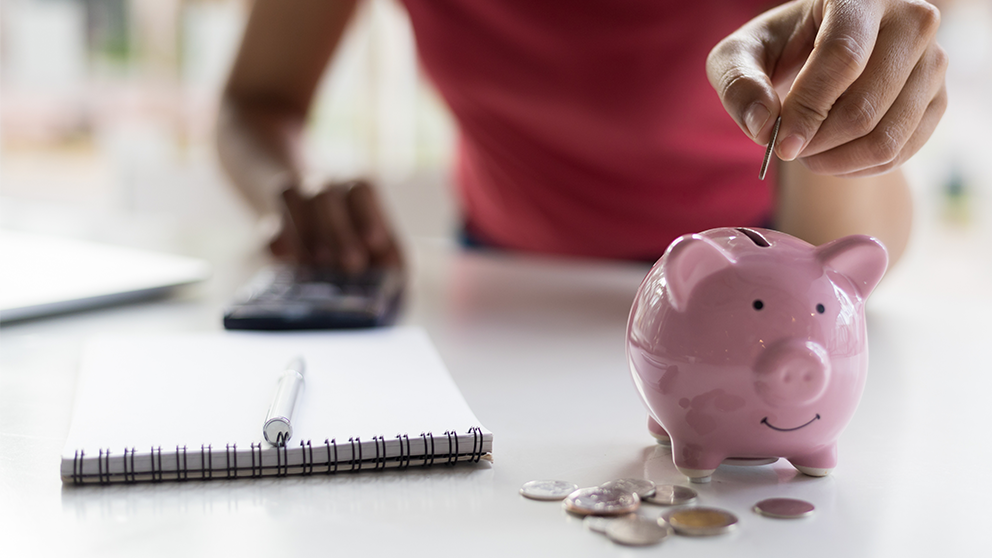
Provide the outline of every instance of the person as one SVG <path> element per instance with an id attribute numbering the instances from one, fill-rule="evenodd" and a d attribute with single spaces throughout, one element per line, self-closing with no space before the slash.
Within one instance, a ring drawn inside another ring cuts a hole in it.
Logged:
<path id="1" fill-rule="evenodd" d="M 676 236 L 719 226 L 770 226 L 817 244 L 851 233 L 870 234 L 885 242 L 894 262 L 906 247 L 911 221 L 911 196 L 899 167 L 926 142 L 946 109 L 946 54 L 935 41 L 940 11 L 922 0 L 795 0 L 766 10 L 766 0 L 650 0 L 567 2 L 547 0 L 405 0 L 422 65 L 454 114 L 459 130 L 455 178 L 467 235 L 483 244 L 510 249 L 583 256 L 655 260 Z M 355 8 L 356 0 L 256 0 L 222 99 L 218 130 L 219 155 L 233 181 L 256 209 L 285 216 L 271 250 L 288 260 L 359 272 L 370 266 L 401 265 L 402 254 L 372 185 L 365 181 L 329 184 L 312 196 L 299 188 L 306 169 L 301 153 L 303 131 L 314 90 Z M 756 178 L 761 155 L 781 117 L 775 152 L 781 161 L 766 182 Z"/>

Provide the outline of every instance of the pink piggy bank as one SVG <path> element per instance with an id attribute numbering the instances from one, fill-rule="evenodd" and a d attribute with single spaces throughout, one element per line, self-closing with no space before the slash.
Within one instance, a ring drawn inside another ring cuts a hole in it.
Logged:
<path id="1" fill-rule="evenodd" d="M 865 384 L 868 360 L 864 303 L 887 269 L 887 251 L 877 239 L 861 235 L 848 236 L 817 247 L 784 233 L 764 229 L 720 228 L 676 239 L 643 280 L 632 305 L 627 328 L 627 357 L 637 389 L 649 409 L 649 428 L 662 444 L 670 440 L 675 467 L 693 481 L 706 482 L 724 459 L 767 462 L 784 456 L 801 472 L 813 476 L 826 476 L 837 464 L 837 439 L 856 409 Z"/>

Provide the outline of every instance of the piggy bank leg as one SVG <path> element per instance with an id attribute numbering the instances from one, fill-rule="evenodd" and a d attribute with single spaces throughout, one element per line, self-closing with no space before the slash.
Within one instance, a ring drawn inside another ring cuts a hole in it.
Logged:
<path id="1" fill-rule="evenodd" d="M 648 416 L 648 428 L 650 433 L 656 440 L 658 444 L 665 446 L 671 446 L 671 438 L 665 429 L 656 421 L 650 416 Z"/>
<path id="2" fill-rule="evenodd" d="M 692 483 L 709 483 L 713 473 L 726 456 L 707 450 L 695 444 L 682 444 L 676 440 L 672 440 L 672 450 L 674 463 L 679 472 L 686 476 Z"/>
<path id="3" fill-rule="evenodd" d="M 789 460 L 795 468 L 805 475 L 816 477 L 822 477 L 827 475 L 836 467 L 837 461 L 837 449 L 836 444 L 833 444 L 817 452 L 807 455 L 789 458 Z"/>

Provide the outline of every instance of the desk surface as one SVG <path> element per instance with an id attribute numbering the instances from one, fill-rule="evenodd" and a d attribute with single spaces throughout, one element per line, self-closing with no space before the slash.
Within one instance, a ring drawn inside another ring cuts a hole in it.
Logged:
<path id="1" fill-rule="evenodd" d="M 805 478 L 784 462 L 756 468 L 722 467 L 709 485 L 696 486 L 702 503 L 729 509 L 741 518 L 737 532 L 712 539 L 675 538 L 645 551 L 621 547 L 587 530 L 556 503 L 533 502 L 517 495 L 520 485 L 532 479 L 567 479 L 585 487 L 620 477 L 646 477 L 660 483 L 685 483 L 672 465 L 669 451 L 653 443 L 645 428 L 645 411 L 631 383 L 624 356 L 624 329 L 630 302 L 647 266 L 463 252 L 446 241 L 419 240 L 412 243 L 413 292 L 403 321 L 425 326 L 476 415 L 495 435 L 494 465 L 286 479 L 173 483 L 84 488 L 62 487 L 58 473 L 60 453 L 68 427 L 80 346 L 92 332 L 209 330 L 219 328 L 221 308 L 230 290 L 251 271 L 246 268 L 170 299 L 5 326 L 0 333 L 0 525 L 5 555 L 143 555 L 261 555 L 431 555 L 461 552 L 491 556 L 526 554 L 590 556 L 661 552 L 671 556 L 729 554 L 751 556 L 975 555 L 992 520 L 992 445 L 986 426 L 992 371 L 984 345 L 992 335 L 991 255 L 976 234 L 934 228 L 920 232 L 909 256 L 880 287 L 869 304 L 870 376 L 860 409 L 841 439 L 839 468 L 826 479 Z M 813 518 L 790 521 L 767 519 L 749 511 L 754 502 L 772 496 L 802 497 L 818 506 Z"/>

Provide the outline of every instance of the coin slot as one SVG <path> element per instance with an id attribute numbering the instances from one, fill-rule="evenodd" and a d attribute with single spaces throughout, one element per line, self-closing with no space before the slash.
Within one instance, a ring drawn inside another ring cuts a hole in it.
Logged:
<path id="1" fill-rule="evenodd" d="M 734 229 L 743 234 L 753 241 L 757 246 L 762 247 L 770 247 L 770 244 L 765 237 L 755 230 L 743 227 L 739 227 Z"/>

